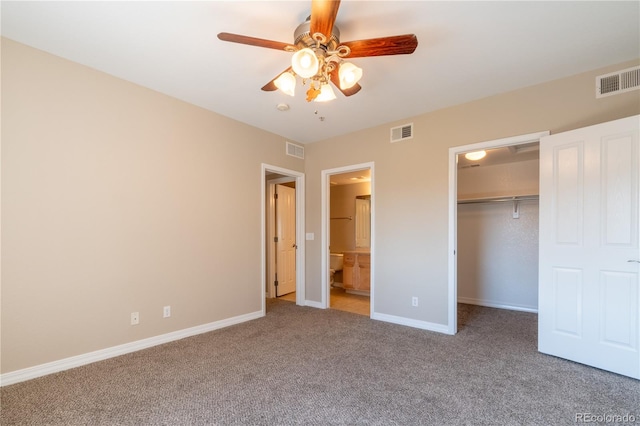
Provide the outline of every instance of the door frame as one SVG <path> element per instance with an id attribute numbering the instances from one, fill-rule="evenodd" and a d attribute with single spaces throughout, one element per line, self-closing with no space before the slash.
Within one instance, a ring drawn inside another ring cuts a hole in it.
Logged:
<path id="1" fill-rule="evenodd" d="M 541 138 L 550 134 L 549 131 L 538 132 L 521 135 L 449 148 L 449 201 L 448 250 L 448 317 L 447 334 L 455 335 L 457 332 L 457 228 L 458 224 L 457 211 L 457 155 L 473 151 L 497 148 L 534 142 L 539 142 Z"/>
<path id="2" fill-rule="evenodd" d="M 266 291 L 267 269 L 267 225 L 266 221 L 267 213 L 267 194 L 268 190 L 266 177 L 268 173 L 276 173 L 285 176 L 291 180 L 295 180 L 296 202 L 296 239 L 298 246 L 296 253 L 296 305 L 305 305 L 305 244 L 301 244 L 305 239 L 305 173 L 263 163 L 261 165 L 261 184 L 260 188 L 261 198 L 261 279 L 260 291 L 262 308 L 262 315 L 266 315 Z"/>
<path id="3" fill-rule="evenodd" d="M 322 286 L 320 307 L 326 309 L 330 307 L 329 245 L 330 233 L 330 178 L 334 175 L 363 170 L 370 170 L 371 184 L 371 239 L 370 256 L 371 260 L 370 267 L 370 317 L 372 317 L 374 312 L 375 278 L 375 183 L 374 162 L 369 162 L 329 169 L 322 170 L 321 175 L 321 255 L 321 286 Z"/>

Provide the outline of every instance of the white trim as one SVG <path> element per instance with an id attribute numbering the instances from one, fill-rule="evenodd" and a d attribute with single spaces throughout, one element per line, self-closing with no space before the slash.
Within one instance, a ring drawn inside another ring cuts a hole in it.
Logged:
<path id="1" fill-rule="evenodd" d="M 494 302 L 482 299 L 459 297 L 457 302 L 466 304 L 496 308 L 510 310 L 519 311 L 524 312 L 537 313 L 538 311 L 537 307 L 530 307 L 514 305 L 500 303 L 498 302 Z"/>
<path id="2" fill-rule="evenodd" d="M 88 353 L 67 358 L 19 370 L 0 375 L 0 386 L 5 386 L 17 383 L 96 362 L 170 342 L 234 325 L 259 318 L 264 316 L 264 312 L 259 311 L 242 315 L 160 335 Z"/>
<path id="3" fill-rule="evenodd" d="M 449 148 L 449 200 L 448 249 L 448 319 L 447 334 L 457 334 L 457 256 L 456 258 L 457 242 L 457 164 L 456 159 L 457 155 L 467 152 L 485 149 L 490 149 L 533 142 L 539 141 L 542 137 L 550 135 L 550 131 L 544 131 L 488 141 L 461 146 Z"/>
<path id="4" fill-rule="evenodd" d="M 262 163 L 261 168 L 261 241 L 261 293 L 262 313 L 266 315 L 266 267 L 267 263 L 266 254 L 266 191 L 267 193 L 266 174 L 270 172 L 281 174 L 295 179 L 296 201 L 296 241 L 298 245 L 296 256 L 296 305 L 305 306 L 305 269 L 305 236 L 305 177 L 304 173 Z"/>
<path id="5" fill-rule="evenodd" d="M 375 181 L 374 162 L 364 163 L 324 170 L 321 173 L 321 278 L 321 283 L 322 289 L 320 307 L 325 309 L 330 307 L 330 295 L 328 258 L 330 237 L 328 224 L 330 215 L 329 195 L 330 179 L 332 175 L 369 169 L 371 178 L 371 211 L 370 209 L 371 219 L 370 276 L 370 315 L 372 318 L 374 313 L 375 269 Z"/>
<path id="6" fill-rule="evenodd" d="M 373 319 L 382 321 L 425 330 L 447 334 L 450 334 L 448 326 L 446 325 L 417 320 L 386 314 L 377 313 L 373 313 L 371 317 Z"/>
<path id="7" fill-rule="evenodd" d="M 320 302 L 313 301 L 309 300 L 306 300 L 304 304 L 306 306 L 307 306 L 320 309 L 325 309 L 326 307 Z"/>

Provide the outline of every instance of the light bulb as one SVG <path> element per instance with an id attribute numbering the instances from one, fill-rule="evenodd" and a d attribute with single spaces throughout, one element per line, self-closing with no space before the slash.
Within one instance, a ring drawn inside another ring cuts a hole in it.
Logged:
<path id="1" fill-rule="evenodd" d="M 319 66 L 319 61 L 313 50 L 309 48 L 305 48 L 298 51 L 293 55 L 292 60 L 292 68 L 296 74 L 303 78 L 308 78 L 312 77 L 317 74 Z"/>
<path id="2" fill-rule="evenodd" d="M 324 102 L 336 99 L 335 93 L 331 87 L 328 83 L 326 83 L 321 85 L 320 90 L 320 94 L 315 98 L 315 102 Z"/>
<path id="3" fill-rule="evenodd" d="M 486 155 L 486 151 L 482 150 L 480 151 L 471 152 L 466 154 L 465 153 L 465 158 L 472 161 L 477 161 L 485 157 Z"/>
<path id="4" fill-rule="evenodd" d="M 284 93 L 290 96 L 294 96 L 295 90 L 296 81 L 295 76 L 289 72 L 285 72 L 279 76 L 274 82 L 277 88 L 281 90 Z"/>
<path id="5" fill-rule="evenodd" d="M 342 90 L 348 89 L 354 86 L 361 79 L 362 75 L 362 69 L 358 67 L 351 63 L 346 62 L 340 65 L 339 72 L 339 76 L 340 86 Z"/>

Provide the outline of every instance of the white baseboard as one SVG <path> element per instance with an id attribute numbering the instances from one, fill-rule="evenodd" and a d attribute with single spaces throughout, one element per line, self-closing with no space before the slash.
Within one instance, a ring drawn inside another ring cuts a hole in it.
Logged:
<path id="1" fill-rule="evenodd" d="M 165 334 L 104 349 L 55 361 L 7 373 L 0 375 L 0 387 L 9 385 L 66 370 L 133 352 L 215 330 L 259 318 L 265 315 L 261 310 L 246 314 Z"/>
<path id="2" fill-rule="evenodd" d="M 447 334 L 451 334 L 448 326 L 446 325 L 411 319 L 392 315 L 378 313 L 374 312 L 371 316 L 371 319 L 407 326 L 415 328 Z"/>
<path id="3" fill-rule="evenodd" d="M 324 309 L 324 307 L 321 302 L 318 302 L 309 300 L 305 300 L 305 306 L 307 306 L 320 309 Z"/>
<path id="4" fill-rule="evenodd" d="M 537 313 L 538 309 L 536 308 L 514 305 L 499 303 L 481 299 L 468 298 L 462 297 L 458 297 L 458 303 L 461 303 L 475 305 L 488 307 L 526 312 Z"/>

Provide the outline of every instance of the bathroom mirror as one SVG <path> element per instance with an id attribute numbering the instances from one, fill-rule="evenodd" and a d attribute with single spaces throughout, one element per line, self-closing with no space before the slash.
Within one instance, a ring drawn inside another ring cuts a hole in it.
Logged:
<path id="1" fill-rule="evenodd" d="M 355 244 L 356 248 L 370 248 L 371 234 L 371 195 L 364 195 L 362 196 L 356 196 L 355 203 Z"/>

